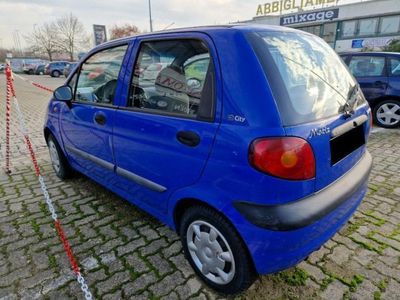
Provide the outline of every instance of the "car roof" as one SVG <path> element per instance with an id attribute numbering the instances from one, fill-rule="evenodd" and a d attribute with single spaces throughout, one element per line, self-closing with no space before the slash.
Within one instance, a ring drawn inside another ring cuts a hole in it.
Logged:
<path id="1" fill-rule="evenodd" d="M 235 23 L 237 24 L 220 25 L 204 26 L 189 27 L 173 29 L 170 30 L 156 31 L 149 33 L 145 33 L 113 40 L 102 44 L 96 47 L 107 47 L 114 44 L 119 44 L 130 41 L 138 37 L 142 37 L 158 35 L 166 35 L 171 34 L 193 32 L 210 33 L 218 31 L 227 31 L 231 30 L 244 31 L 242 32 L 249 31 L 280 31 L 285 32 L 289 31 L 298 32 L 300 31 L 298 30 L 292 28 L 272 25 L 260 24 Z M 304 35 L 309 33 L 301 31 Z"/>

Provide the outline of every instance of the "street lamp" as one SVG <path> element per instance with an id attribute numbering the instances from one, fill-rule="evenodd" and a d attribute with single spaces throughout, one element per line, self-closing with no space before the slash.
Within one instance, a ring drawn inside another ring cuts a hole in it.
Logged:
<path id="1" fill-rule="evenodd" d="M 150 27 L 150 32 L 153 32 L 152 16 L 151 7 L 151 0 L 148 1 L 149 7 L 149 11 Z"/>

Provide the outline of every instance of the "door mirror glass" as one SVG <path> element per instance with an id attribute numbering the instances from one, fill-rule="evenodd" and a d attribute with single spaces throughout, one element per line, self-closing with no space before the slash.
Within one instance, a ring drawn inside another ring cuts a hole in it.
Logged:
<path id="1" fill-rule="evenodd" d="M 54 91 L 54 97 L 56 100 L 63 101 L 71 101 L 73 97 L 72 92 L 72 90 L 70 86 L 61 86 Z"/>

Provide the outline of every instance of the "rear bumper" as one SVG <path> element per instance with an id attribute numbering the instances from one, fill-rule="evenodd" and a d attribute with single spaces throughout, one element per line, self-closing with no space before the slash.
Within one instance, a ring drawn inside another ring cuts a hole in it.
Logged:
<path id="1" fill-rule="evenodd" d="M 367 181 L 372 167 L 372 158 L 368 150 L 363 157 L 350 171 L 330 185 L 322 190 L 312 195 L 297 201 L 281 205 L 276 205 L 270 206 L 266 205 L 262 205 L 246 202 L 235 202 L 234 207 L 250 222 L 257 226 L 272 230 L 285 231 L 298 229 L 310 225 L 328 214 L 334 210 L 347 200 Z"/>
<path id="2" fill-rule="evenodd" d="M 362 159 L 344 176 L 323 190 L 299 201 L 289 204 L 274 206 L 264 206 L 247 203 L 238 209 L 247 221 L 238 223 L 238 229 L 247 245 L 257 271 L 260 274 L 274 273 L 293 266 L 305 259 L 309 254 L 318 249 L 328 240 L 345 224 L 355 211 L 361 202 L 367 190 L 368 179 L 372 165 L 372 157 L 367 151 Z"/>

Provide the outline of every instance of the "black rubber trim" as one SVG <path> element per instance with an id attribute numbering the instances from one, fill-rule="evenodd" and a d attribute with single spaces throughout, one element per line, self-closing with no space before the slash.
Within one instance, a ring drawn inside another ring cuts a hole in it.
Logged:
<path id="1" fill-rule="evenodd" d="M 263 205 L 242 201 L 233 202 L 234 207 L 250 222 L 257 226 L 267 229 L 277 231 L 286 231 L 295 230 L 309 225 L 317 221 L 334 210 L 348 199 L 368 180 L 370 172 L 372 168 L 372 158 L 367 150 L 359 162 L 349 171 L 343 176 L 325 188 L 314 194 L 298 201 L 280 205 Z"/>
<path id="2" fill-rule="evenodd" d="M 161 193 L 167 190 L 167 188 L 163 186 L 156 183 L 129 171 L 119 167 L 116 168 L 116 173 L 121 176 L 126 178 L 137 183 L 138 184 L 148 188 L 157 192 Z"/>
<path id="3" fill-rule="evenodd" d="M 111 163 L 92 155 L 88 153 L 73 147 L 69 146 L 65 146 L 66 150 L 74 153 L 82 157 L 95 163 L 108 170 L 110 170 L 114 171 L 114 164 Z"/>

